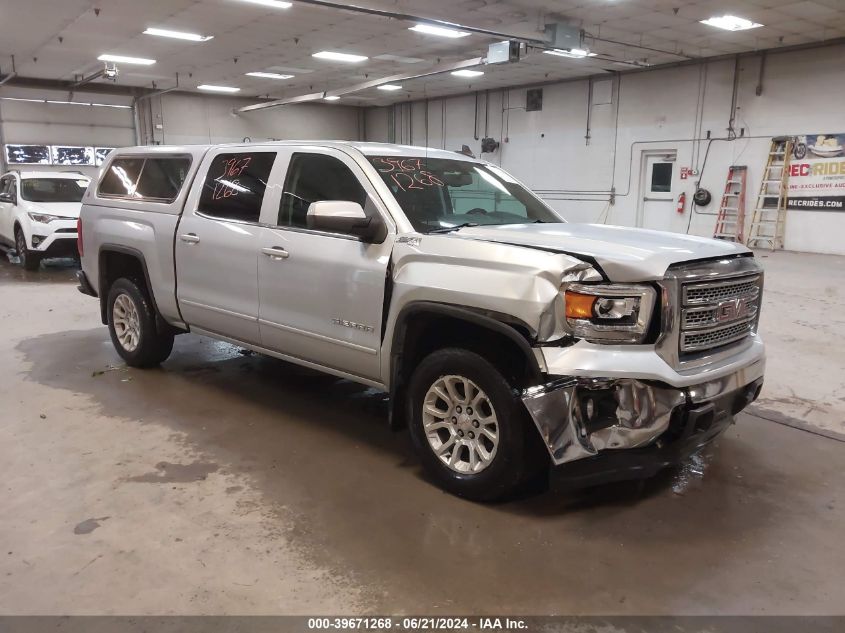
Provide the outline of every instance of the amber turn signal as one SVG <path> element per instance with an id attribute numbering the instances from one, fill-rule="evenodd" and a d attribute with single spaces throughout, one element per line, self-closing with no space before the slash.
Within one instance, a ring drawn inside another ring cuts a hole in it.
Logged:
<path id="1" fill-rule="evenodd" d="M 593 307 L 599 297 L 568 291 L 565 294 L 565 310 L 566 318 L 571 319 L 590 319 L 594 317 Z"/>

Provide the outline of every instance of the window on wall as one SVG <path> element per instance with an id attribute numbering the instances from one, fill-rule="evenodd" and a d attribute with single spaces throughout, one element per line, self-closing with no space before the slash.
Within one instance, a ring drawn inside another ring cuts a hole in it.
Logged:
<path id="1" fill-rule="evenodd" d="M 653 164 L 650 191 L 654 193 L 660 193 L 671 192 L 672 183 L 673 163 L 669 162 L 657 162 Z"/>
<path id="2" fill-rule="evenodd" d="M 245 152 L 220 154 L 214 158 L 205 179 L 198 207 L 199 211 L 212 217 L 245 222 L 258 222 L 268 179 L 276 156 L 276 152 Z"/>
<path id="3" fill-rule="evenodd" d="M 307 224 L 307 212 L 311 203 L 319 201 L 349 201 L 356 202 L 364 207 L 367 200 L 367 195 L 358 179 L 343 162 L 331 156 L 320 154 L 297 153 L 293 155 L 288 171 L 278 217 L 277 225 L 305 228 Z"/>

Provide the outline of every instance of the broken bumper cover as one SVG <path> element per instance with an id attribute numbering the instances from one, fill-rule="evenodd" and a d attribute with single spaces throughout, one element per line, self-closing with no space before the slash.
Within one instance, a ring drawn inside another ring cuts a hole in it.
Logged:
<path id="1" fill-rule="evenodd" d="M 522 399 L 537 427 L 556 466 L 584 460 L 600 470 L 604 457 L 648 447 L 652 453 L 662 453 L 654 464 L 657 469 L 678 461 L 715 437 L 730 424 L 734 415 L 756 399 L 762 386 L 764 359 L 758 360 L 730 374 L 696 385 L 677 387 L 654 381 L 643 381 L 632 378 L 560 377 L 548 383 L 524 390 Z"/>

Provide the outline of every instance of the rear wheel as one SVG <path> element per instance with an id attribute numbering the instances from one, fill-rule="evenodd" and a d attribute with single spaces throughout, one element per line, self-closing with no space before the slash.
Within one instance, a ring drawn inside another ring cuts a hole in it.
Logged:
<path id="1" fill-rule="evenodd" d="M 41 262 L 41 255 L 37 252 L 28 249 L 27 246 L 25 236 L 22 229 L 18 226 L 15 231 L 15 242 L 17 255 L 21 265 L 25 270 L 32 271 L 38 270 Z"/>
<path id="2" fill-rule="evenodd" d="M 415 449 L 426 469 L 439 485 L 453 494 L 477 500 L 492 500 L 512 494 L 525 480 L 546 468 L 548 459 L 533 450 L 535 445 L 531 440 L 527 413 L 506 380 L 494 365 L 478 354 L 460 348 L 449 348 L 434 352 L 423 360 L 414 372 L 409 385 L 410 430 Z"/>
<path id="3" fill-rule="evenodd" d="M 120 278 L 113 283 L 108 293 L 107 304 L 108 323 L 112 341 L 115 348 L 128 365 L 136 367 L 150 367 L 155 366 L 166 360 L 172 351 L 174 336 L 172 332 L 161 332 L 157 327 L 155 310 L 147 294 L 132 279 Z"/>

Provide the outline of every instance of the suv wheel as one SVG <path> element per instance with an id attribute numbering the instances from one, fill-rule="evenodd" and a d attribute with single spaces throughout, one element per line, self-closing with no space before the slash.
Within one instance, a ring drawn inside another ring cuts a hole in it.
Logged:
<path id="1" fill-rule="evenodd" d="M 25 270 L 32 271 L 38 270 L 40 265 L 41 259 L 40 254 L 27 248 L 26 241 L 23 231 L 20 227 L 16 227 L 15 234 L 15 243 L 17 255 L 21 265 Z"/>
<path id="2" fill-rule="evenodd" d="M 421 362 L 412 376 L 409 387 L 409 414 L 411 438 L 424 467 L 441 487 L 457 495 L 477 500 L 491 500 L 507 496 L 531 475 L 547 465 L 544 457 L 539 454 L 532 460 L 527 413 L 511 387 L 496 367 L 480 355 L 463 349 L 451 348 L 434 352 Z"/>
<path id="3" fill-rule="evenodd" d="M 166 360 L 172 351 L 174 336 L 172 332 L 162 333 L 156 328 L 156 313 L 148 296 L 134 281 L 126 278 L 120 278 L 113 283 L 108 293 L 107 304 L 108 325 L 113 345 L 128 365 L 135 367 L 150 367 L 155 366 Z"/>

